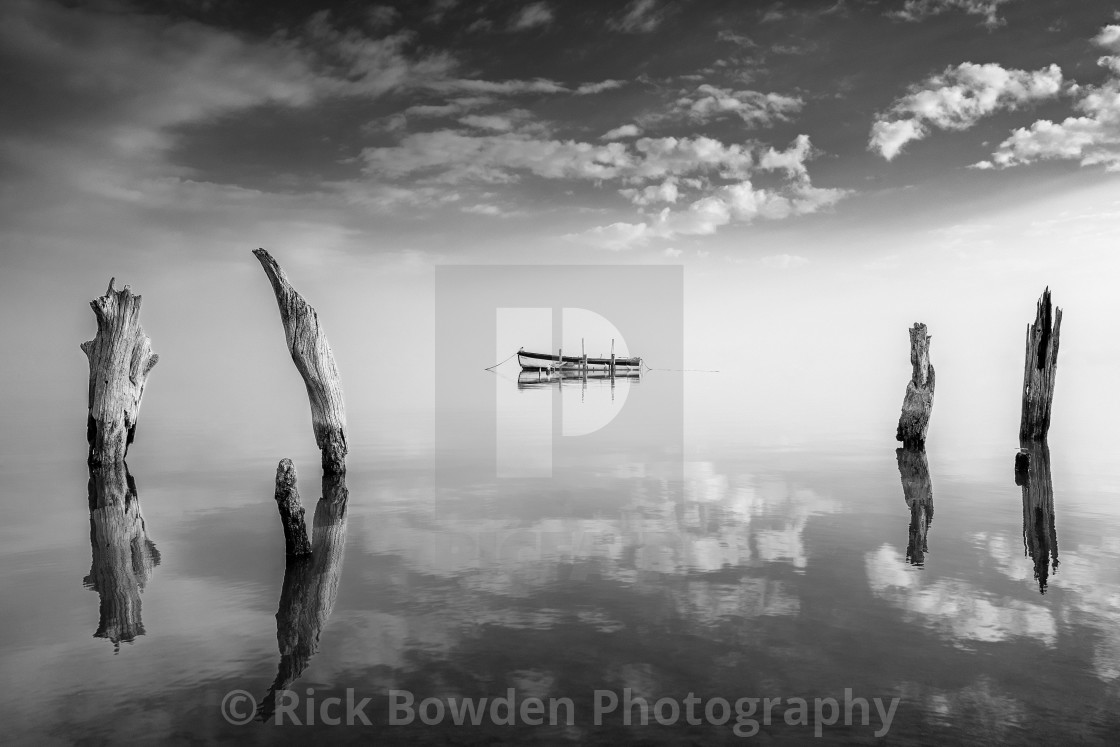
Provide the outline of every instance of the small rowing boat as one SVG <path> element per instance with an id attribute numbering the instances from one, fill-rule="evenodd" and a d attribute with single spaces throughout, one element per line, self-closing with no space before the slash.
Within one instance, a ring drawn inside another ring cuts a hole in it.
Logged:
<path id="1" fill-rule="evenodd" d="M 527 352 L 520 348 L 517 355 L 522 369 L 527 371 L 560 369 L 567 370 L 581 370 L 584 362 L 582 356 L 560 356 L 555 354 Z M 588 371 L 609 371 L 611 363 L 611 358 L 597 358 L 587 357 L 586 362 Z M 616 370 L 641 367 L 642 361 L 640 357 L 615 358 L 614 363 Z"/>

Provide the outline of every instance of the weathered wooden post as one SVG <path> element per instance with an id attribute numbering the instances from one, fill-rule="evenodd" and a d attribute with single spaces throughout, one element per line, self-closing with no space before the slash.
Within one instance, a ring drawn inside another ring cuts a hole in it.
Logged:
<path id="1" fill-rule="evenodd" d="M 1049 447 L 1044 438 L 1040 441 L 1025 439 L 1021 441 L 1021 450 L 1015 459 L 1015 481 L 1022 489 L 1024 554 L 1032 559 L 1034 570 L 1034 578 L 1038 581 L 1040 593 L 1045 593 L 1051 572 L 1056 572 L 1059 565 Z"/>
<path id="2" fill-rule="evenodd" d="M 289 557 L 309 555 L 312 551 L 307 535 L 304 516 L 305 512 L 296 485 L 297 477 L 294 465 L 290 459 L 285 458 L 279 462 L 276 473 L 274 498 L 277 504 L 284 532 L 286 553 Z"/>
<path id="3" fill-rule="evenodd" d="M 151 350 L 151 341 L 144 332 L 139 320 L 142 296 L 132 294 L 128 285 L 119 291 L 114 289 L 115 278 L 110 280 L 106 294 L 91 301 L 98 327 L 95 339 L 80 344 L 87 357 L 90 371 L 88 397 L 87 438 L 89 445 L 88 463 L 93 466 L 123 462 L 129 446 L 134 439 L 139 410 L 148 375 L 159 359 Z"/>
<path id="4" fill-rule="evenodd" d="M 323 472 L 340 474 L 346 472 L 345 460 L 348 450 L 346 435 L 346 418 L 341 385 L 333 354 L 316 312 L 291 285 L 285 273 L 272 256 L 262 248 L 253 252 L 260 262 L 272 285 L 279 308 L 288 348 L 297 369 L 304 380 L 311 407 L 313 426 L 316 442 L 321 451 Z"/>
<path id="5" fill-rule="evenodd" d="M 613 384 L 615 376 L 615 351 L 614 346 L 615 342 L 612 337 L 611 345 L 610 368 L 610 376 Z"/>
<path id="6" fill-rule="evenodd" d="M 929 360 L 929 341 L 932 337 L 926 334 L 928 328 L 922 323 L 915 323 L 910 330 L 910 358 L 912 365 L 912 377 L 907 386 L 895 440 L 901 441 L 906 448 L 921 449 L 924 445 L 931 415 L 935 384 L 935 371 Z"/>
<path id="7" fill-rule="evenodd" d="M 1050 292 L 1048 286 L 1036 306 L 1036 320 L 1027 329 L 1020 434 L 1020 439 L 1039 441 L 1046 438 L 1050 423 L 1052 402 L 1055 382 L 1062 309 L 1052 307 Z"/>
<path id="8" fill-rule="evenodd" d="M 925 451 L 901 448 L 895 450 L 903 488 L 905 501 L 911 512 L 906 560 L 914 565 L 921 566 L 928 551 L 927 534 L 934 514 L 932 485 Z"/>

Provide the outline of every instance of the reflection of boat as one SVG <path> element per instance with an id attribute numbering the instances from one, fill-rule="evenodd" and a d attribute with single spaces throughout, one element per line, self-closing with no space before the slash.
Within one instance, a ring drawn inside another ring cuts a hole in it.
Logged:
<path id="1" fill-rule="evenodd" d="M 525 352 L 522 348 L 518 353 L 519 362 L 523 370 L 546 370 L 561 369 L 565 371 L 582 369 L 583 360 L 582 356 L 562 356 L 553 354 Z M 621 369 L 639 369 L 641 365 L 641 357 L 614 358 L 616 373 L 621 373 Z M 597 358 L 587 357 L 587 371 L 609 371 L 611 363 L 611 358 Z"/>
<path id="2" fill-rule="evenodd" d="M 585 377 L 582 371 L 571 369 L 539 370 L 522 370 L 518 376 L 518 389 L 535 389 L 546 388 L 557 385 L 587 381 L 600 381 L 609 382 L 612 377 L 608 371 L 589 371 Z M 616 369 L 614 379 L 635 383 L 639 383 L 641 379 L 640 369 Z"/>

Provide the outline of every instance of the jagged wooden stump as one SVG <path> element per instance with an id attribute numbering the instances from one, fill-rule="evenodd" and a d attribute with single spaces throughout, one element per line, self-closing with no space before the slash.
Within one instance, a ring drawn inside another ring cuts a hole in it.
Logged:
<path id="1" fill-rule="evenodd" d="M 129 444 L 133 443 L 139 410 L 148 375 L 159 359 L 151 350 L 151 341 L 144 332 L 139 320 L 142 296 L 132 294 L 128 286 L 119 291 L 114 289 L 115 278 L 110 280 L 106 294 L 89 302 L 96 316 L 98 329 L 95 338 L 80 345 L 88 359 L 90 371 L 89 380 L 87 428 L 89 447 L 88 461 L 91 466 L 124 462 Z"/>
<path id="2" fill-rule="evenodd" d="M 1044 440 L 1048 433 L 1055 382 L 1062 309 L 1052 307 L 1050 290 L 1047 286 L 1036 307 L 1036 320 L 1027 329 L 1020 434 L 1020 438 L 1035 441 Z"/>
<path id="3" fill-rule="evenodd" d="M 927 335 L 927 326 L 922 323 L 915 323 L 910 330 L 910 357 L 912 365 L 912 377 L 907 386 L 901 414 L 896 433 L 896 440 L 901 441 L 906 449 L 920 449 L 924 447 L 932 409 L 935 384 L 935 371 L 929 360 L 929 343 L 931 336 Z"/>
<path id="4" fill-rule="evenodd" d="M 260 262 L 273 288 L 279 308 L 288 348 L 297 369 L 303 378 L 309 399 L 316 442 L 321 451 L 323 472 L 340 474 L 345 472 L 345 460 L 348 450 L 346 435 L 346 416 L 338 370 L 329 343 L 320 325 L 317 313 L 292 286 L 283 270 L 266 250 L 258 249 L 253 252 Z"/>

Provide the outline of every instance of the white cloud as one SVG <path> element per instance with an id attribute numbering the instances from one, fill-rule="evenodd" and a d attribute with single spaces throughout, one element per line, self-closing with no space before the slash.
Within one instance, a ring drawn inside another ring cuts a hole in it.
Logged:
<path id="1" fill-rule="evenodd" d="M 984 16 L 983 24 L 989 28 L 994 28 L 1006 22 L 998 15 L 999 6 L 1012 0 L 906 0 L 902 9 L 888 12 L 888 16 L 902 20 L 914 22 L 952 10 L 963 12 L 970 15 Z"/>
<path id="2" fill-rule="evenodd" d="M 650 185 L 640 189 L 623 189 L 619 192 L 637 206 L 645 206 L 655 203 L 661 202 L 676 203 L 679 193 L 675 178 L 668 178 L 660 184 Z"/>
<path id="3" fill-rule="evenodd" d="M 1036 71 L 1006 69 L 996 64 L 962 63 L 913 87 L 907 95 L 893 102 L 887 110 L 879 115 L 871 130 L 869 149 L 877 151 L 888 160 L 893 159 L 907 143 L 925 138 L 933 127 L 946 130 L 963 130 L 972 126 L 981 118 L 1003 109 L 1014 109 L 1025 103 L 1056 97 L 1062 90 L 1062 72 L 1056 64 Z"/>
<path id="4" fill-rule="evenodd" d="M 683 253 L 683 251 L 675 248 L 671 247 L 664 249 L 662 253 L 666 256 L 674 258 L 681 256 Z"/>
<path id="5" fill-rule="evenodd" d="M 1048 120 L 1038 120 L 1028 127 L 1015 129 L 998 147 L 989 160 L 979 162 L 973 166 L 981 169 L 1002 168 L 1049 159 L 1077 160 L 1082 166 L 1103 165 L 1110 171 L 1120 170 L 1120 56 L 1102 56 L 1097 63 L 1111 72 L 1111 76 L 1101 85 L 1076 87 L 1072 90 L 1077 98 L 1074 107 L 1081 115 L 1068 117 L 1059 123 Z M 1120 26 L 1106 26 L 1092 41 L 1111 51 L 1120 52 Z"/>
<path id="6" fill-rule="evenodd" d="M 648 227 L 643 223 L 636 224 L 622 222 L 618 222 L 605 226 L 596 227 L 579 234 L 569 234 L 564 237 L 600 248 L 616 251 L 629 249 L 640 243 L 644 243 L 648 236 Z"/>
<path id="7" fill-rule="evenodd" d="M 603 140 L 613 140 L 627 138 L 636 137 L 642 134 L 642 130 L 638 126 L 631 124 L 626 124 L 610 130 L 600 137 Z"/>
<path id="8" fill-rule="evenodd" d="M 663 13 L 658 7 L 657 0 L 634 0 L 627 7 L 623 15 L 608 22 L 609 27 L 615 30 L 630 33 L 649 33 L 656 29 L 660 24 L 663 18 Z"/>
<path id="9" fill-rule="evenodd" d="M 623 85 L 623 81 L 608 79 L 603 81 L 590 83 L 585 83 L 578 86 L 573 92 L 577 95 L 582 95 L 595 94 L 607 90 L 617 89 Z"/>
<path id="10" fill-rule="evenodd" d="M 712 119 L 727 114 L 737 115 L 747 124 L 753 126 L 766 126 L 778 121 L 787 121 L 790 115 L 799 112 L 803 104 L 802 99 L 775 93 L 763 93 L 749 90 L 735 91 L 705 84 L 700 86 L 691 95 L 680 98 L 676 103 L 678 110 L 686 112 L 691 117 L 702 120 Z"/>
<path id="11" fill-rule="evenodd" d="M 512 30 L 524 30 L 547 25 L 553 21 L 553 13 L 546 2 L 535 2 L 522 8 L 512 19 L 510 25 Z"/>

